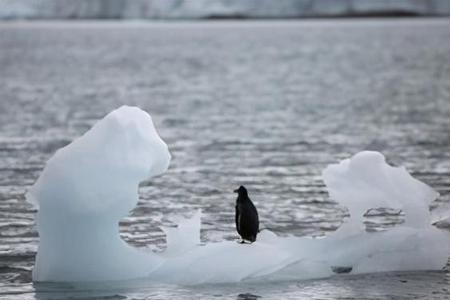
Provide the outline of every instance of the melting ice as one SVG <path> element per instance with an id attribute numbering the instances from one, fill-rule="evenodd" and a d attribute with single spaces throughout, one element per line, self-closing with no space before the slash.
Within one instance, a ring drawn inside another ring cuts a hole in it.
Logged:
<path id="1" fill-rule="evenodd" d="M 118 223 L 138 202 L 138 182 L 167 171 L 170 160 L 169 148 L 160 138 L 149 115 L 138 108 L 124 106 L 107 115 L 86 133 L 67 146 L 58 150 L 48 162 L 42 174 L 27 195 L 27 199 L 39 208 L 36 218 L 40 239 L 33 275 L 34 281 L 82 281 L 121 280 L 146 277 L 153 281 L 188 284 L 249 281 L 306 279 L 324 277 L 343 272 L 359 273 L 413 270 L 437 270 L 445 267 L 450 251 L 450 239 L 446 233 L 431 225 L 429 205 L 438 195 L 432 188 L 413 178 L 403 167 L 392 167 L 386 163 L 383 155 L 377 152 L 361 152 L 339 163 L 328 166 L 323 172 L 323 178 L 331 198 L 349 209 L 350 216 L 338 230 L 322 239 L 291 237 L 280 237 L 266 230 L 260 233 L 258 240 L 249 246 L 230 241 L 199 245 L 200 237 L 201 212 L 197 212 L 192 218 L 181 221 L 178 228 L 163 228 L 167 238 L 167 250 L 159 254 L 132 248 L 119 237 Z M 400 209 L 405 213 L 405 222 L 387 231 L 372 233 L 365 232 L 363 215 L 370 209 L 382 207 Z"/>

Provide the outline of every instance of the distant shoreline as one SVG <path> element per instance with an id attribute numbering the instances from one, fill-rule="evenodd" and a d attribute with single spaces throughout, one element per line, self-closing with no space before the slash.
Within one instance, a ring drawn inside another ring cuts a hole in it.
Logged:
<path id="1" fill-rule="evenodd" d="M 222 27 L 226 28 L 233 27 L 282 27 L 297 26 L 306 27 L 319 25 L 322 26 L 370 26 L 381 23 L 388 25 L 403 24 L 410 26 L 417 24 L 429 23 L 442 24 L 446 26 L 450 23 L 450 17 L 401 17 L 397 18 L 393 17 L 383 17 L 379 18 L 375 17 L 360 17 L 356 18 L 324 18 L 272 19 L 175 19 L 166 20 L 156 19 L 52 19 L 39 19 L 29 20 L 25 19 L 5 20 L 0 20 L 0 29 L 13 28 L 26 28 L 30 27 L 37 28 L 62 28 L 66 27 L 70 28 L 105 27 L 125 28 L 142 27 L 165 28 L 192 27 L 196 27 L 203 28 L 205 25 L 213 27 Z"/>
<path id="2" fill-rule="evenodd" d="M 258 17 L 236 16 L 213 16 L 194 18 L 185 17 L 187 18 L 178 18 L 103 18 L 105 17 L 95 18 L 86 17 L 80 18 L 44 18 L 40 17 L 18 18 L 0 18 L 0 22 L 3 21 L 71 21 L 125 21 L 134 21 L 153 22 L 151 21 L 160 22 L 197 21 L 201 22 L 204 21 L 265 21 L 300 20 L 306 20 L 349 19 L 426 19 L 431 19 L 435 18 L 442 19 L 450 18 L 450 15 L 426 15 L 403 13 L 384 13 L 376 14 L 369 13 L 365 14 L 343 15 L 312 16 L 292 17 Z"/>
<path id="3" fill-rule="evenodd" d="M 162 20 L 166 21 L 177 20 L 254 20 L 329 18 L 381 18 L 404 17 L 450 17 L 450 0 L 321 0 L 198 0 L 194 1 L 186 0 L 33 0 L 0 0 L 0 20 L 89 20 L 93 19 L 122 20 Z"/>
<path id="4" fill-rule="evenodd" d="M 404 20 L 437 19 L 450 19 L 450 15 L 421 15 L 399 14 L 370 14 L 362 15 L 334 16 L 319 16 L 297 17 L 288 17 L 284 18 L 272 17 L 219 17 L 191 18 L 150 18 L 146 19 L 124 18 L 0 18 L 0 23 L 31 22 L 29 23 L 50 22 L 103 22 L 146 23 L 164 23 L 191 22 L 195 23 L 212 22 L 231 22 L 235 21 L 250 22 L 267 21 L 280 22 L 284 21 L 288 22 L 291 21 L 338 20 Z"/>

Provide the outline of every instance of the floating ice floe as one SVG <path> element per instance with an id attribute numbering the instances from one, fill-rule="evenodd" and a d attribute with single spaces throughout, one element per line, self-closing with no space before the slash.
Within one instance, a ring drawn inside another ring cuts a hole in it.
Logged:
<path id="1" fill-rule="evenodd" d="M 200 245 L 201 212 L 197 212 L 192 218 L 180 221 L 178 228 L 163 228 L 167 238 L 167 250 L 162 253 L 147 252 L 131 247 L 120 238 L 118 223 L 138 202 L 138 182 L 167 171 L 170 160 L 168 148 L 156 132 L 151 117 L 139 108 L 124 106 L 109 114 L 85 134 L 57 152 L 48 162 L 40 177 L 27 194 L 27 199 L 39 208 L 36 218 L 40 239 L 33 275 L 34 281 L 92 281 L 146 278 L 152 281 L 185 284 L 216 283 L 244 281 L 293 280 L 325 277 L 338 273 L 360 273 L 414 270 L 439 270 L 445 266 L 450 252 L 450 240 L 447 233 L 431 225 L 429 205 L 438 195 L 432 188 L 413 178 L 403 167 L 392 167 L 386 163 L 383 155 L 377 152 L 361 152 L 339 163 L 328 166 L 323 172 L 323 178 L 331 198 L 349 209 L 350 216 L 338 230 L 321 239 L 293 237 L 280 237 L 266 230 L 260 233 L 257 241 L 250 245 L 242 245 L 232 241 L 225 241 Z M 363 216 L 368 210 L 381 207 L 394 208 L 404 211 L 406 222 L 386 231 L 371 233 L 365 231 Z"/>

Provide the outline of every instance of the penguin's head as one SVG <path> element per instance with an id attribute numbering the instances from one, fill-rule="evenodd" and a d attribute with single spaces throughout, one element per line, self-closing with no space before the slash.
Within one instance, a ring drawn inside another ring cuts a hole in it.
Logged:
<path id="1" fill-rule="evenodd" d="M 236 193 L 238 193 L 238 196 L 241 197 L 248 197 L 247 189 L 243 186 L 241 186 L 237 189 L 233 191 Z"/>

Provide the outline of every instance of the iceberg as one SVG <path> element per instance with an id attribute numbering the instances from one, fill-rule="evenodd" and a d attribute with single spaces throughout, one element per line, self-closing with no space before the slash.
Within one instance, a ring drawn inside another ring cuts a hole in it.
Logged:
<path id="1" fill-rule="evenodd" d="M 110 113 L 82 136 L 56 152 L 46 165 L 42 173 L 27 195 L 27 200 L 39 207 L 36 217 L 40 240 L 33 273 L 33 281 L 100 281 L 145 278 L 153 282 L 184 284 L 220 283 L 247 281 L 292 280 L 327 277 L 337 273 L 357 274 L 375 272 L 417 270 L 440 270 L 446 265 L 450 251 L 450 239 L 447 233 L 433 226 L 429 206 L 439 195 L 432 188 L 414 178 L 402 167 L 389 166 L 381 153 L 368 151 L 361 152 L 336 164 L 329 165 L 322 174 L 331 199 L 346 207 L 350 215 L 339 229 L 324 238 L 280 237 L 267 230 L 261 232 L 257 241 L 247 246 L 231 241 L 200 244 L 201 210 L 189 218 L 179 220 L 178 228 L 161 228 L 166 235 L 167 247 L 163 253 L 157 253 L 136 249 L 124 242 L 119 235 L 118 223 L 138 202 L 138 183 L 167 171 L 171 157 L 167 146 L 157 133 L 149 114 L 136 107 L 123 106 Z M 401 210 L 405 215 L 405 221 L 393 228 L 380 232 L 366 232 L 364 224 L 365 212 L 378 208 L 391 208 Z"/>

